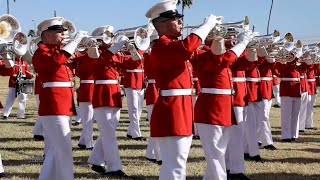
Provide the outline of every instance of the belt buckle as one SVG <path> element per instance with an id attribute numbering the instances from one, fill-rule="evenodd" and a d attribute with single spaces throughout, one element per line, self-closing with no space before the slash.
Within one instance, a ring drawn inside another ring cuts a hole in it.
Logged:
<path id="1" fill-rule="evenodd" d="M 69 82 L 71 83 L 71 87 L 74 87 L 75 83 L 73 82 Z"/>
<path id="2" fill-rule="evenodd" d="M 231 91 L 231 95 L 235 95 L 235 90 L 233 88 Z"/>
<path id="3" fill-rule="evenodd" d="M 193 88 L 191 90 L 191 95 L 195 96 L 196 94 L 196 90 L 197 89 Z"/>

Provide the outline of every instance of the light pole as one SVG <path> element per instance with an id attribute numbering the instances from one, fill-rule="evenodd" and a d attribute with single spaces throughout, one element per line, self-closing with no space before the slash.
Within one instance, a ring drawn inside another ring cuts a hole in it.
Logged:
<path id="1" fill-rule="evenodd" d="M 268 21 L 267 28 L 267 34 L 269 34 L 269 26 L 271 15 L 273 4 L 273 0 L 271 2 L 271 7 L 270 8 Z"/>
<path id="2" fill-rule="evenodd" d="M 9 14 L 9 0 L 7 0 L 7 14 Z"/>

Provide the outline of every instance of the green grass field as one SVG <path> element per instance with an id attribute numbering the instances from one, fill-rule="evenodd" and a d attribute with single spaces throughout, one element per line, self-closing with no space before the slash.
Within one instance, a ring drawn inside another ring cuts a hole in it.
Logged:
<path id="1" fill-rule="evenodd" d="M 294 143 L 281 143 L 280 112 L 280 108 L 272 108 L 270 116 L 273 136 L 275 142 L 274 144 L 279 150 L 273 151 L 261 149 L 261 156 L 268 161 L 265 163 L 257 163 L 249 161 L 246 162 L 246 173 L 252 180 L 312 180 L 320 179 L 320 130 L 313 130 L 305 131 L 300 137 L 298 142 Z M 6 177 L 2 179 L 37 179 L 41 168 L 41 158 L 43 154 L 43 142 L 33 140 L 32 130 L 37 114 L 34 95 L 29 95 L 27 104 L 25 120 L 15 119 L 17 108 L 17 102 L 14 104 L 11 116 L 8 120 L 0 120 L 0 151 L 5 170 Z M 124 107 L 122 110 L 120 123 L 117 131 L 119 147 L 124 170 L 130 177 L 129 179 L 157 179 L 159 172 L 159 166 L 145 160 L 146 142 L 138 142 L 126 139 L 126 130 L 129 122 L 124 99 Z M 77 146 L 82 127 L 81 125 L 72 127 L 73 152 L 74 162 L 74 173 L 76 179 L 109 179 L 92 171 L 87 162 L 90 151 L 80 150 Z M 206 165 L 204 156 L 200 140 L 194 140 L 191 147 L 187 164 L 187 179 L 202 179 Z M 7 86 L 8 78 L 0 77 L 0 100 L 4 106 L 7 92 Z M 146 111 L 144 109 L 141 121 L 142 134 L 147 137 L 149 133 L 148 123 L 146 120 Z M 316 127 L 320 128 L 320 107 L 314 109 L 314 122 Z M 95 139 L 98 135 L 96 123 L 94 127 Z M 318 98 L 318 106 L 320 103 L 320 98 Z"/>

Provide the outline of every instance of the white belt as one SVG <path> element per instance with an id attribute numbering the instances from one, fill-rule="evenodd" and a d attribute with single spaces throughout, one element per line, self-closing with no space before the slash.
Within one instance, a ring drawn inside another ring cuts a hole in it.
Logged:
<path id="1" fill-rule="evenodd" d="M 300 76 L 300 78 L 305 78 L 305 76 Z"/>
<path id="2" fill-rule="evenodd" d="M 235 77 L 231 79 L 233 80 L 231 81 L 236 82 L 246 82 L 246 78 L 242 77 Z"/>
<path id="3" fill-rule="evenodd" d="M 21 77 L 26 77 L 26 75 L 21 75 Z M 15 77 L 18 75 L 16 74 L 12 75 Z"/>
<path id="4" fill-rule="evenodd" d="M 308 82 L 312 82 L 316 81 L 316 79 L 307 79 Z"/>
<path id="5" fill-rule="evenodd" d="M 94 80 L 81 80 L 80 83 L 86 83 L 93 84 L 94 82 Z"/>
<path id="6" fill-rule="evenodd" d="M 97 80 L 96 79 L 95 84 L 118 84 L 118 80 Z"/>
<path id="7" fill-rule="evenodd" d="M 253 82 L 259 82 L 260 80 L 260 78 L 246 78 L 246 81 Z"/>
<path id="8" fill-rule="evenodd" d="M 315 78 L 319 78 L 319 76 L 315 76 Z"/>
<path id="9" fill-rule="evenodd" d="M 142 69 L 135 69 L 131 70 L 125 70 L 128 72 L 144 72 L 144 70 Z"/>
<path id="10" fill-rule="evenodd" d="M 277 78 L 277 76 L 275 75 L 272 76 L 275 78 Z"/>
<path id="11" fill-rule="evenodd" d="M 300 79 L 298 78 L 281 78 L 282 81 L 300 81 Z"/>
<path id="12" fill-rule="evenodd" d="M 148 83 L 156 83 L 155 79 L 148 79 Z"/>
<path id="13" fill-rule="evenodd" d="M 72 82 L 46 82 L 42 84 L 43 88 L 52 87 L 73 87 L 74 83 Z"/>
<path id="14" fill-rule="evenodd" d="M 193 81 L 198 81 L 198 78 L 192 78 Z"/>
<path id="15" fill-rule="evenodd" d="M 216 94 L 221 94 L 230 95 L 232 94 L 232 90 L 230 89 L 225 89 L 209 88 L 201 88 L 201 93 Z"/>
<path id="16" fill-rule="evenodd" d="M 271 77 L 260 77 L 261 80 L 268 81 L 272 81 L 274 79 Z"/>
<path id="17" fill-rule="evenodd" d="M 160 93 L 158 93 L 162 96 L 177 96 L 188 95 L 192 95 L 192 89 L 171 89 L 169 90 L 160 90 Z"/>

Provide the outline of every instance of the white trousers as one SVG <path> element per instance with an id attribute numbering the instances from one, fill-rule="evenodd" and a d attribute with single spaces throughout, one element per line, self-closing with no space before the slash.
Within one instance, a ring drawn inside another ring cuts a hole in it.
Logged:
<path id="1" fill-rule="evenodd" d="M 259 139 L 262 143 L 262 146 L 272 145 L 273 143 L 271 128 L 270 123 L 269 116 L 272 103 L 272 100 L 267 99 L 263 99 L 261 104 L 262 106 L 262 108 L 260 108 L 261 112 L 257 113 L 263 115 L 257 120 L 259 120 L 258 129 L 258 135 Z"/>
<path id="2" fill-rule="evenodd" d="M 163 158 L 161 158 L 160 149 L 159 143 L 153 137 L 149 137 L 146 151 L 146 158 L 153 159 L 157 159 L 155 160 L 159 161 Z M 151 116 L 154 105 L 155 104 L 149 104 L 151 105 L 147 105 L 147 113 L 149 121 L 149 128 L 150 126 L 151 120 Z"/>
<path id="3" fill-rule="evenodd" d="M 105 164 L 107 165 L 107 172 L 113 171 L 122 170 L 122 166 L 120 156 L 117 140 L 116 131 L 119 122 L 120 116 L 120 108 L 110 107 L 100 107 L 94 109 L 94 116 L 98 124 L 100 134 L 95 144 L 91 154 L 88 160 L 89 164 L 99 165 L 101 166 Z"/>
<path id="4" fill-rule="evenodd" d="M 298 138 L 299 128 L 299 123 L 298 118 L 301 105 L 301 98 L 299 97 L 294 97 L 282 96 L 281 99 L 281 131 L 282 139 L 287 139 Z"/>
<path id="5" fill-rule="evenodd" d="M 312 128 L 313 126 L 313 114 L 314 106 L 316 99 L 316 94 L 312 94 L 314 95 L 308 95 L 308 102 L 307 106 L 306 119 L 305 127 L 308 128 Z"/>
<path id="6" fill-rule="evenodd" d="M 308 97 L 308 92 L 303 92 L 301 95 L 301 104 L 298 118 L 299 126 L 299 130 L 305 130 L 306 124 L 307 113 Z"/>
<path id="7" fill-rule="evenodd" d="M 222 126 L 207 124 L 197 123 L 197 126 L 199 130 L 199 133 L 201 142 L 204 152 L 207 165 L 203 179 L 204 180 L 226 180 L 227 178 L 225 157 L 228 144 L 230 139 L 231 131 L 230 127 Z"/>
<path id="8" fill-rule="evenodd" d="M 195 132 L 193 132 L 195 136 L 199 136 L 198 128 L 197 127 L 196 123 L 193 123 L 193 131 Z M 193 98 L 193 107 L 194 107 L 198 97 L 198 95 L 194 95 Z"/>
<path id="9" fill-rule="evenodd" d="M 144 89 L 139 89 L 125 88 L 126 98 L 127 99 L 128 113 L 130 121 L 129 128 L 128 126 L 127 134 L 132 136 L 134 138 L 141 137 L 140 122 L 144 97 Z"/>
<path id="10" fill-rule="evenodd" d="M 280 106 L 281 105 L 280 90 L 280 85 L 279 84 L 277 85 L 273 85 L 272 90 L 273 88 L 273 93 L 275 101 L 274 103 L 275 105 L 279 105 Z"/>
<path id="11" fill-rule="evenodd" d="M 2 164 L 1 153 L 0 156 L 0 173 L 3 173 L 4 171 L 4 169 Z"/>
<path id="12" fill-rule="evenodd" d="M 9 87 L 5 106 L 3 110 L 3 116 L 9 117 L 10 114 L 12 109 L 13 104 L 16 98 L 15 95 L 15 88 Z M 22 93 L 18 95 L 18 105 L 17 118 L 25 118 L 25 111 L 27 98 L 27 94 L 23 93 Z"/>
<path id="13" fill-rule="evenodd" d="M 260 154 L 258 143 L 258 131 L 259 119 L 261 119 L 263 115 L 263 114 L 260 113 L 264 110 L 262 110 L 262 101 L 258 101 L 260 102 L 250 102 L 249 101 L 248 106 L 244 107 L 246 108 L 246 113 L 244 127 L 246 132 L 245 134 L 246 136 L 245 137 L 247 141 L 248 148 L 248 152 L 250 156 L 255 156 Z"/>
<path id="14" fill-rule="evenodd" d="M 35 135 L 39 135 L 43 136 L 44 133 L 42 132 L 44 131 L 43 128 L 42 124 L 39 118 L 39 116 L 37 116 L 37 118 L 35 122 L 35 126 L 34 124 L 32 132 Z M 39 97 L 39 94 L 35 94 L 36 102 L 36 106 L 38 110 L 40 103 Z"/>
<path id="15" fill-rule="evenodd" d="M 227 147 L 226 158 L 226 168 L 228 171 L 229 169 L 232 174 L 244 173 L 245 169 L 244 150 L 243 143 L 244 145 L 244 127 L 243 129 L 244 120 L 243 122 L 244 116 L 244 107 L 236 106 L 233 107 L 238 124 L 230 127 L 230 139 Z"/>
<path id="16" fill-rule="evenodd" d="M 159 180 L 185 180 L 186 178 L 186 164 L 188 156 L 192 141 L 192 136 L 171 136 L 169 137 L 154 137 L 159 143 L 162 160 L 162 164 L 160 170 Z"/>
<path id="17" fill-rule="evenodd" d="M 82 132 L 79 139 L 79 144 L 85 145 L 87 149 L 88 148 L 92 148 L 94 146 L 93 135 L 93 121 L 94 123 L 93 116 L 93 109 L 92 102 L 79 102 L 79 106 L 78 109 L 79 113 L 78 116 L 80 117 L 82 124 Z"/>
<path id="18" fill-rule="evenodd" d="M 73 168 L 72 145 L 70 127 L 69 121 L 70 117 L 68 116 L 63 116 L 39 116 L 40 119 L 44 128 L 45 138 L 48 140 L 44 143 L 49 143 L 48 150 L 47 150 L 40 174 L 38 179 L 41 180 L 72 180 L 74 179 Z"/>

